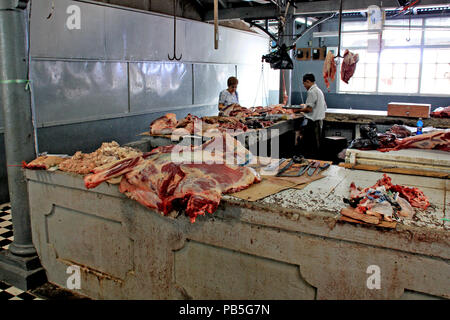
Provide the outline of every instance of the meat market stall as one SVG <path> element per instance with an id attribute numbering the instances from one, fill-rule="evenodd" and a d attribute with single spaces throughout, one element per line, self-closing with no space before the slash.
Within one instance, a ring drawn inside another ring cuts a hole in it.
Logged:
<path id="1" fill-rule="evenodd" d="M 258 112 L 250 112 L 256 108 L 242 108 L 241 115 L 237 113 L 233 116 L 224 117 L 220 116 L 204 117 L 200 118 L 189 114 L 186 118 L 177 120 L 174 114 L 168 114 L 154 121 L 150 125 L 150 130 L 140 134 L 141 138 L 140 141 L 133 142 L 129 145 L 138 145 L 144 143 L 149 143 L 152 147 L 166 146 L 175 143 L 194 144 L 198 145 L 204 142 L 205 139 L 209 139 L 217 130 L 226 131 L 240 141 L 245 144 L 247 148 L 251 148 L 257 145 L 272 139 L 276 139 L 286 133 L 294 130 L 295 122 L 299 121 L 303 118 L 303 114 L 294 114 L 292 110 L 283 108 L 279 106 L 271 106 L 267 107 L 257 107 Z"/>
<path id="2" fill-rule="evenodd" d="M 352 182 L 359 186 L 370 186 L 383 177 L 382 173 L 353 170 L 332 166 L 322 173 L 323 178 L 302 186 L 286 186 L 276 193 L 255 201 L 244 200 L 236 193 L 224 195 L 215 213 L 196 216 L 195 222 L 183 214 L 164 216 L 126 197 L 115 182 L 103 183 L 92 189 L 86 189 L 86 181 L 93 183 L 93 179 L 66 172 L 24 170 L 28 184 L 33 240 L 50 282 L 66 287 L 68 266 L 75 265 L 80 267 L 81 274 L 80 293 L 98 299 L 381 299 L 450 298 L 449 230 L 450 184 L 448 179 L 417 177 L 395 174 L 390 175 L 393 183 L 420 188 L 432 204 L 411 219 L 400 220 L 394 228 L 343 221 L 340 211 L 347 206 L 342 199 L 349 197 L 349 188 Z M 123 171 L 125 158 L 112 167 Z M 373 283 L 372 268 L 379 271 L 377 280 Z M 93 177 L 102 176 L 104 171 L 100 170 Z"/>

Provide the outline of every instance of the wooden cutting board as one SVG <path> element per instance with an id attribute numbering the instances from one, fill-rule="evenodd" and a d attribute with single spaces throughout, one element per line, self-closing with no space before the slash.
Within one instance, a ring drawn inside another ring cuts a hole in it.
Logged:
<path id="1" fill-rule="evenodd" d="M 253 185 L 246 189 L 229 195 L 239 198 L 243 200 L 252 201 L 256 201 L 264 198 L 271 195 L 287 189 L 295 187 L 297 183 L 275 177 L 271 176 L 262 177 L 262 182 Z"/>

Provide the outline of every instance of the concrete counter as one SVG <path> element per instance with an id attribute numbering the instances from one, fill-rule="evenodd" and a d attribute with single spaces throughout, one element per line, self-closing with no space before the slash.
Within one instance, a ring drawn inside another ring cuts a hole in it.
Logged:
<path id="1" fill-rule="evenodd" d="M 252 204 L 226 195 L 214 215 L 199 217 L 193 225 L 183 214 L 175 219 L 164 217 L 119 193 L 117 185 L 103 184 L 92 190 L 85 190 L 82 177 L 61 172 L 25 171 L 29 189 L 33 240 L 49 280 L 63 287 L 67 287 L 67 266 L 78 265 L 81 272 L 80 293 L 100 299 L 379 299 L 450 298 L 450 239 L 446 225 L 398 225 L 396 231 L 336 221 L 339 213 L 330 205 L 309 207 L 304 203 L 275 201 L 280 194 L 291 192 L 290 197 L 314 193 L 320 198 L 336 202 L 331 193 L 338 197 L 348 191 L 347 181 L 354 180 L 357 185 L 366 186 L 382 174 L 367 177 L 367 173 L 332 166 L 325 178 L 312 183 L 302 190 L 288 190 Z M 447 213 L 445 195 L 450 189 L 449 180 L 435 179 L 416 179 L 429 197 L 433 194 L 437 205 L 434 209 L 437 221 Z M 380 271 L 380 289 L 368 289 L 369 267 L 376 265 Z M 391 175 L 395 183 L 409 176 Z"/>
<path id="2" fill-rule="evenodd" d="M 417 123 L 417 118 L 400 117 L 388 116 L 386 111 L 363 110 L 349 109 L 339 109 L 327 108 L 325 121 L 330 122 L 356 124 L 360 125 L 363 124 L 368 124 L 372 122 L 379 124 L 393 125 L 394 124 L 402 124 L 415 127 Z M 430 117 L 423 119 L 423 127 L 431 126 L 437 128 L 450 128 L 450 119 Z"/>

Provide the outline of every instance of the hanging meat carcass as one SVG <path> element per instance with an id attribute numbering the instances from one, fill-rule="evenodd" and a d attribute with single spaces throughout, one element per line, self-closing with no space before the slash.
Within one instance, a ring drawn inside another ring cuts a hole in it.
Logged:
<path id="1" fill-rule="evenodd" d="M 335 80 L 336 68 L 336 64 L 334 59 L 335 57 L 331 51 L 329 51 L 325 59 L 323 67 L 323 75 L 326 86 L 328 90 L 330 86 L 330 81 L 334 81 Z"/>
<path id="2" fill-rule="evenodd" d="M 354 54 L 347 49 L 346 48 L 343 58 L 343 60 L 341 68 L 341 80 L 348 84 L 348 82 L 353 75 L 355 71 L 357 62 L 359 61 L 359 56 L 358 54 Z"/>

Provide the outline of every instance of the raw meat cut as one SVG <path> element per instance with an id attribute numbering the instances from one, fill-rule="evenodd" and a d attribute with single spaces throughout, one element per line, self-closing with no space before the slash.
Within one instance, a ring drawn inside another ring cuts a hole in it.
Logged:
<path id="1" fill-rule="evenodd" d="M 28 163 L 24 162 L 22 164 L 23 168 L 39 170 L 39 169 L 46 170 L 47 170 L 52 167 L 59 165 L 59 164 L 67 159 L 62 157 L 56 156 L 41 156 Z"/>
<path id="2" fill-rule="evenodd" d="M 409 129 L 404 126 L 395 124 L 386 132 L 389 133 L 393 134 L 397 137 L 395 138 L 404 138 L 408 137 L 412 135 L 412 133 Z"/>
<path id="3" fill-rule="evenodd" d="M 450 118 L 450 106 L 448 106 L 444 108 L 442 107 L 440 107 L 435 110 L 430 114 L 432 117 L 443 118 Z"/>
<path id="4" fill-rule="evenodd" d="M 381 148 L 377 149 L 378 151 L 385 152 L 390 151 L 410 148 L 425 149 L 434 149 L 446 151 L 450 151 L 450 130 L 438 130 L 433 132 L 409 137 L 403 139 L 399 139 L 395 140 L 395 147 Z"/>
<path id="5" fill-rule="evenodd" d="M 117 142 L 113 141 L 109 143 L 103 143 L 100 148 L 93 152 L 88 154 L 83 153 L 80 151 L 76 152 L 71 158 L 64 161 L 59 164 L 59 170 L 67 172 L 71 172 L 79 174 L 87 174 L 96 168 L 104 165 L 114 163 L 119 160 L 138 156 L 143 153 L 130 147 L 121 147 Z"/>
<path id="6" fill-rule="evenodd" d="M 231 158 L 248 157 L 249 152 L 244 148 L 229 135 L 225 134 L 215 137 L 206 143 L 198 147 L 174 145 L 157 148 L 141 156 L 120 161 L 101 170 L 95 170 L 93 174 L 85 177 L 85 184 L 86 188 L 92 188 L 111 178 L 122 175 L 119 191 L 147 207 L 158 210 L 164 215 L 168 215 L 174 210 L 184 209 L 191 222 L 195 222 L 196 216 L 212 213 L 216 210 L 220 202 L 222 194 L 239 191 L 248 187 L 252 184 L 260 181 L 259 175 L 251 168 L 227 163 L 222 160 Z"/>
<path id="7" fill-rule="evenodd" d="M 177 123 L 176 115 L 173 113 L 167 113 L 167 114 L 153 121 L 150 125 L 150 133 L 153 134 L 160 134 L 162 135 L 171 134 L 175 127 L 176 127 Z"/>
<path id="8" fill-rule="evenodd" d="M 361 199 L 356 209 L 362 213 L 363 213 L 372 208 L 375 204 L 374 200 L 381 198 L 384 193 L 389 192 L 394 193 L 398 192 L 399 196 L 407 200 L 411 206 L 425 210 L 430 206 L 428 199 L 421 190 L 417 188 L 413 188 L 400 185 L 393 185 L 391 179 L 387 174 L 383 174 L 383 178 L 377 181 L 376 185 L 363 189 L 359 188 L 352 182 L 350 186 L 350 199 L 352 200 Z M 402 208 L 402 210 L 409 211 L 408 208 L 399 203 Z"/>
<path id="9" fill-rule="evenodd" d="M 329 89 L 330 85 L 330 80 L 333 81 L 335 80 L 336 68 L 336 64 L 334 58 L 335 58 L 332 52 L 330 51 L 329 51 L 325 59 L 323 67 L 323 75 L 324 79 L 327 89 Z"/>
<path id="10" fill-rule="evenodd" d="M 354 54 L 347 49 L 346 48 L 343 58 L 343 60 L 341 68 L 341 80 L 348 84 L 348 82 L 353 75 L 355 71 L 357 62 L 359 61 L 359 56 L 358 54 Z"/>

